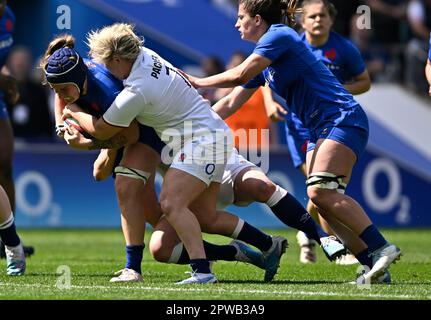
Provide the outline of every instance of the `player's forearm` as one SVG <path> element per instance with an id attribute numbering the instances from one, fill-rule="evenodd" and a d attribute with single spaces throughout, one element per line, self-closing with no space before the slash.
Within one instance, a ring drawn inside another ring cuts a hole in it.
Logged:
<path id="1" fill-rule="evenodd" d="M 63 110 L 66 104 L 57 94 L 55 94 L 54 103 L 54 111 L 55 121 L 56 125 L 62 124 L 63 122 L 62 118 Z"/>
<path id="2" fill-rule="evenodd" d="M 100 151 L 100 153 L 93 166 L 93 175 L 96 181 L 100 181 L 104 180 L 112 174 L 115 161 L 117 153 L 117 149 L 105 149 Z"/>
<path id="3" fill-rule="evenodd" d="M 236 111 L 230 103 L 230 101 L 229 96 L 227 96 L 221 99 L 216 103 L 212 106 L 213 109 L 223 120 L 228 118 L 229 117 Z"/>
<path id="4" fill-rule="evenodd" d="M 264 102 L 264 106 L 266 111 L 267 116 L 270 117 L 275 113 L 277 112 L 276 106 L 276 102 L 274 100 L 272 92 L 268 85 L 266 85 L 260 90 L 262 90 L 262 94 Z"/>
<path id="5" fill-rule="evenodd" d="M 128 128 L 126 128 L 114 136 L 107 140 L 93 139 L 93 144 L 90 148 L 90 150 L 101 149 L 118 149 L 137 142 L 139 137 L 139 128 L 135 120 Z"/>
<path id="6" fill-rule="evenodd" d="M 129 144 L 130 144 L 130 142 L 127 137 L 124 134 L 120 133 L 107 140 L 104 140 L 92 139 L 93 142 L 91 146 L 89 146 L 89 150 L 111 149 L 117 149 L 125 146 Z"/>
<path id="7" fill-rule="evenodd" d="M 96 134 L 96 128 L 95 124 L 97 123 L 98 119 L 95 117 L 87 113 L 80 111 L 76 111 L 72 113 L 74 119 L 78 122 L 82 129 L 92 136 L 97 139 L 99 139 L 99 138 Z"/>
<path id="8" fill-rule="evenodd" d="M 213 76 L 197 79 L 194 83 L 199 87 L 208 87 L 227 88 L 234 87 L 245 84 L 249 80 L 245 79 L 244 75 L 239 68 L 234 68 Z"/>

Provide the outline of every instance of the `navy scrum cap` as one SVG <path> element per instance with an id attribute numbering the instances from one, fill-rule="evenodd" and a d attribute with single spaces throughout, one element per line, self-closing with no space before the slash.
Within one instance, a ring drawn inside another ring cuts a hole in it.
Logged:
<path id="1" fill-rule="evenodd" d="M 83 92 L 83 87 L 87 73 L 87 68 L 83 60 L 75 50 L 64 46 L 63 48 L 56 50 L 48 59 L 45 69 L 45 74 L 47 82 L 51 84 L 66 84 L 68 83 L 76 85 L 79 90 L 80 94 Z"/>

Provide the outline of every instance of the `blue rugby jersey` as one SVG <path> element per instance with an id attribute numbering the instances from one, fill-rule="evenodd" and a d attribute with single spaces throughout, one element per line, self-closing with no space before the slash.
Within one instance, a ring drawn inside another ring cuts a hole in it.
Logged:
<path id="1" fill-rule="evenodd" d="M 323 46 L 313 46 L 307 42 L 305 33 L 301 34 L 301 39 L 312 52 L 318 60 L 322 61 L 337 78 L 341 84 L 351 81 L 355 77 L 363 73 L 366 69 L 366 67 L 360 52 L 352 42 L 338 34 L 334 32 L 330 32 L 328 40 Z"/>
<path id="2" fill-rule="evenodd" d="M 88 68 L 87 77 L 87 92 L 85 95 L 80 97 L 76 103 L 88 112 L 97 117 L 101 116 L 111 105 L 114 101 L 116 97 L 123 89 L 123 85 L 122 81 L 116 78 L 102 65 L 94 62 L 88 59 L 83 59 Z"/>
<path id="3" fill-rule="evenodd" d="M 271 65 L 244 86 L 246 88 L 255 88 L 268 83 L 271 89 L 279 95 L 285 98 L 290 111 L 296 114 L 306 127 L 310 129 L 318 127 L 320 119 L 329 117 L 336 114 L 340 111 L 352 108 L 358 105 L 351 94 L 345 89 L 337 79 L 321 61 L 317 59 L 304 43 L 299 35 L 291 28 L 282 24 L 271 25 L 255 46 L 254 53 L 267 58 L 272 61 Z"/>
<path id="4" fill-rule="evenodd" d="M 13 43 L 13 38 L 12 34 L 14 30 L 15 24 L 15 16 L 11 10 L 7 5 L 5 12 L 3 16 L 0 20 L 0 68 L 4 66 L 12 47 Z"/>
<path id="5" fill-rule="evenodd" d="M 8 5 L 5 10 L 4 14 L 0 20 L 0 70 L 5 64 L 12 47 L 13 43 L 13 38 L 12 34 L 14 30 L 15 26 L 15 17 Z M 4 97 L 4 93 L 0 90 L 0 118 L 7 117 L 6 107 L 3 101 Z"/>
<path id="6" fill-rule="evenodd" d="M 76 104 L 94 116 L 99 117 L 103 115 L 110 107 L 119 93 L 124 89 L 123 82 L 115 77 L 107 70 L 105 66 L 98 64 L 93 61 L 88 59 L 83 59 L 88 68 L 87 77 L 87 93 L 76 101 Z M 139 142 L 148 145 L 160 154 L 162 149 L 165 145 L 157 135 L 154 129 L 138 123 L 139 129 Z"/>

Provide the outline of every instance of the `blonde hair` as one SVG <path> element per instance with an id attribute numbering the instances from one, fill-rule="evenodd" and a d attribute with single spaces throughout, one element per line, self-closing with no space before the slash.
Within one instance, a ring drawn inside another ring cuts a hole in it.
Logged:
<path id="1" fill-rule="evenodd" d="M 87 36 L 87 43 L 90 49 L 89 55 L 97 62 L 104 64 L 112 59 L 114 56 L 131 61 L 135 61 L 140 52 L 140 48 L 143 44 L 143 40 L 135 34 L 133 25 L 124 23 L 117 23 L 95 31 L 91 31 Z"/>
<path id="2" fill-rule="evenodd" d="M 40 63 L 39 67 L 44 70 L 45 70 L 48 60 L 53 53 L 59 49 L 66 47 L 73 49 L 75 45 L 75 39 L 73 36 L 66 34 L 55 37 L 51 42 L 50 42 L 46 51 L 45 51 L 44 55 L 41 60 Z"/>

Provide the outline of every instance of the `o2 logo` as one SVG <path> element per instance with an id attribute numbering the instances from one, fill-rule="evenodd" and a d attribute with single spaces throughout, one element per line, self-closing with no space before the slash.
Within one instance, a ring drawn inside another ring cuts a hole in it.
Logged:
<path id="1" fill-rule="evenodd" d="M 37 171 L 26 171 L 19 176 L 15 181 L 16 195 L 16 200 L 17 208 L 24 214 L 34 219 L 40 218 L 48 213 L 50 214 L 48 223 L 52 226 L 56 226 L 60 224 L 61 208 L 57 203 L 53 203 L 53 195 L 50 183 L 46 177 Z M 27 197 L 29 188 L 36 188 L 39 197 L 35 203 L 30 202 Z"/>
<path id="2" fill-rule="evenodd" d="M 402 181 L 399 169 L 398 168 L 395 163 L 387 159 L 379 158 L 369 163 L 364 172 L 362 180 L 362 192 L 366 202 L 370 208 L 381 214 L 388 214 L 396 208 L 399 207 L 398 211 L 395 215 L 395 221 L 401 225 L 408 224 L 411 220 L 410 210 L 411 204 L 410 200 L 406 195 L 402 195 Z M 388 189 L 386 194 L 382 196 L 377 193 L 377 177 L 380 175 L 384 175 L 388 180 Z"/>

